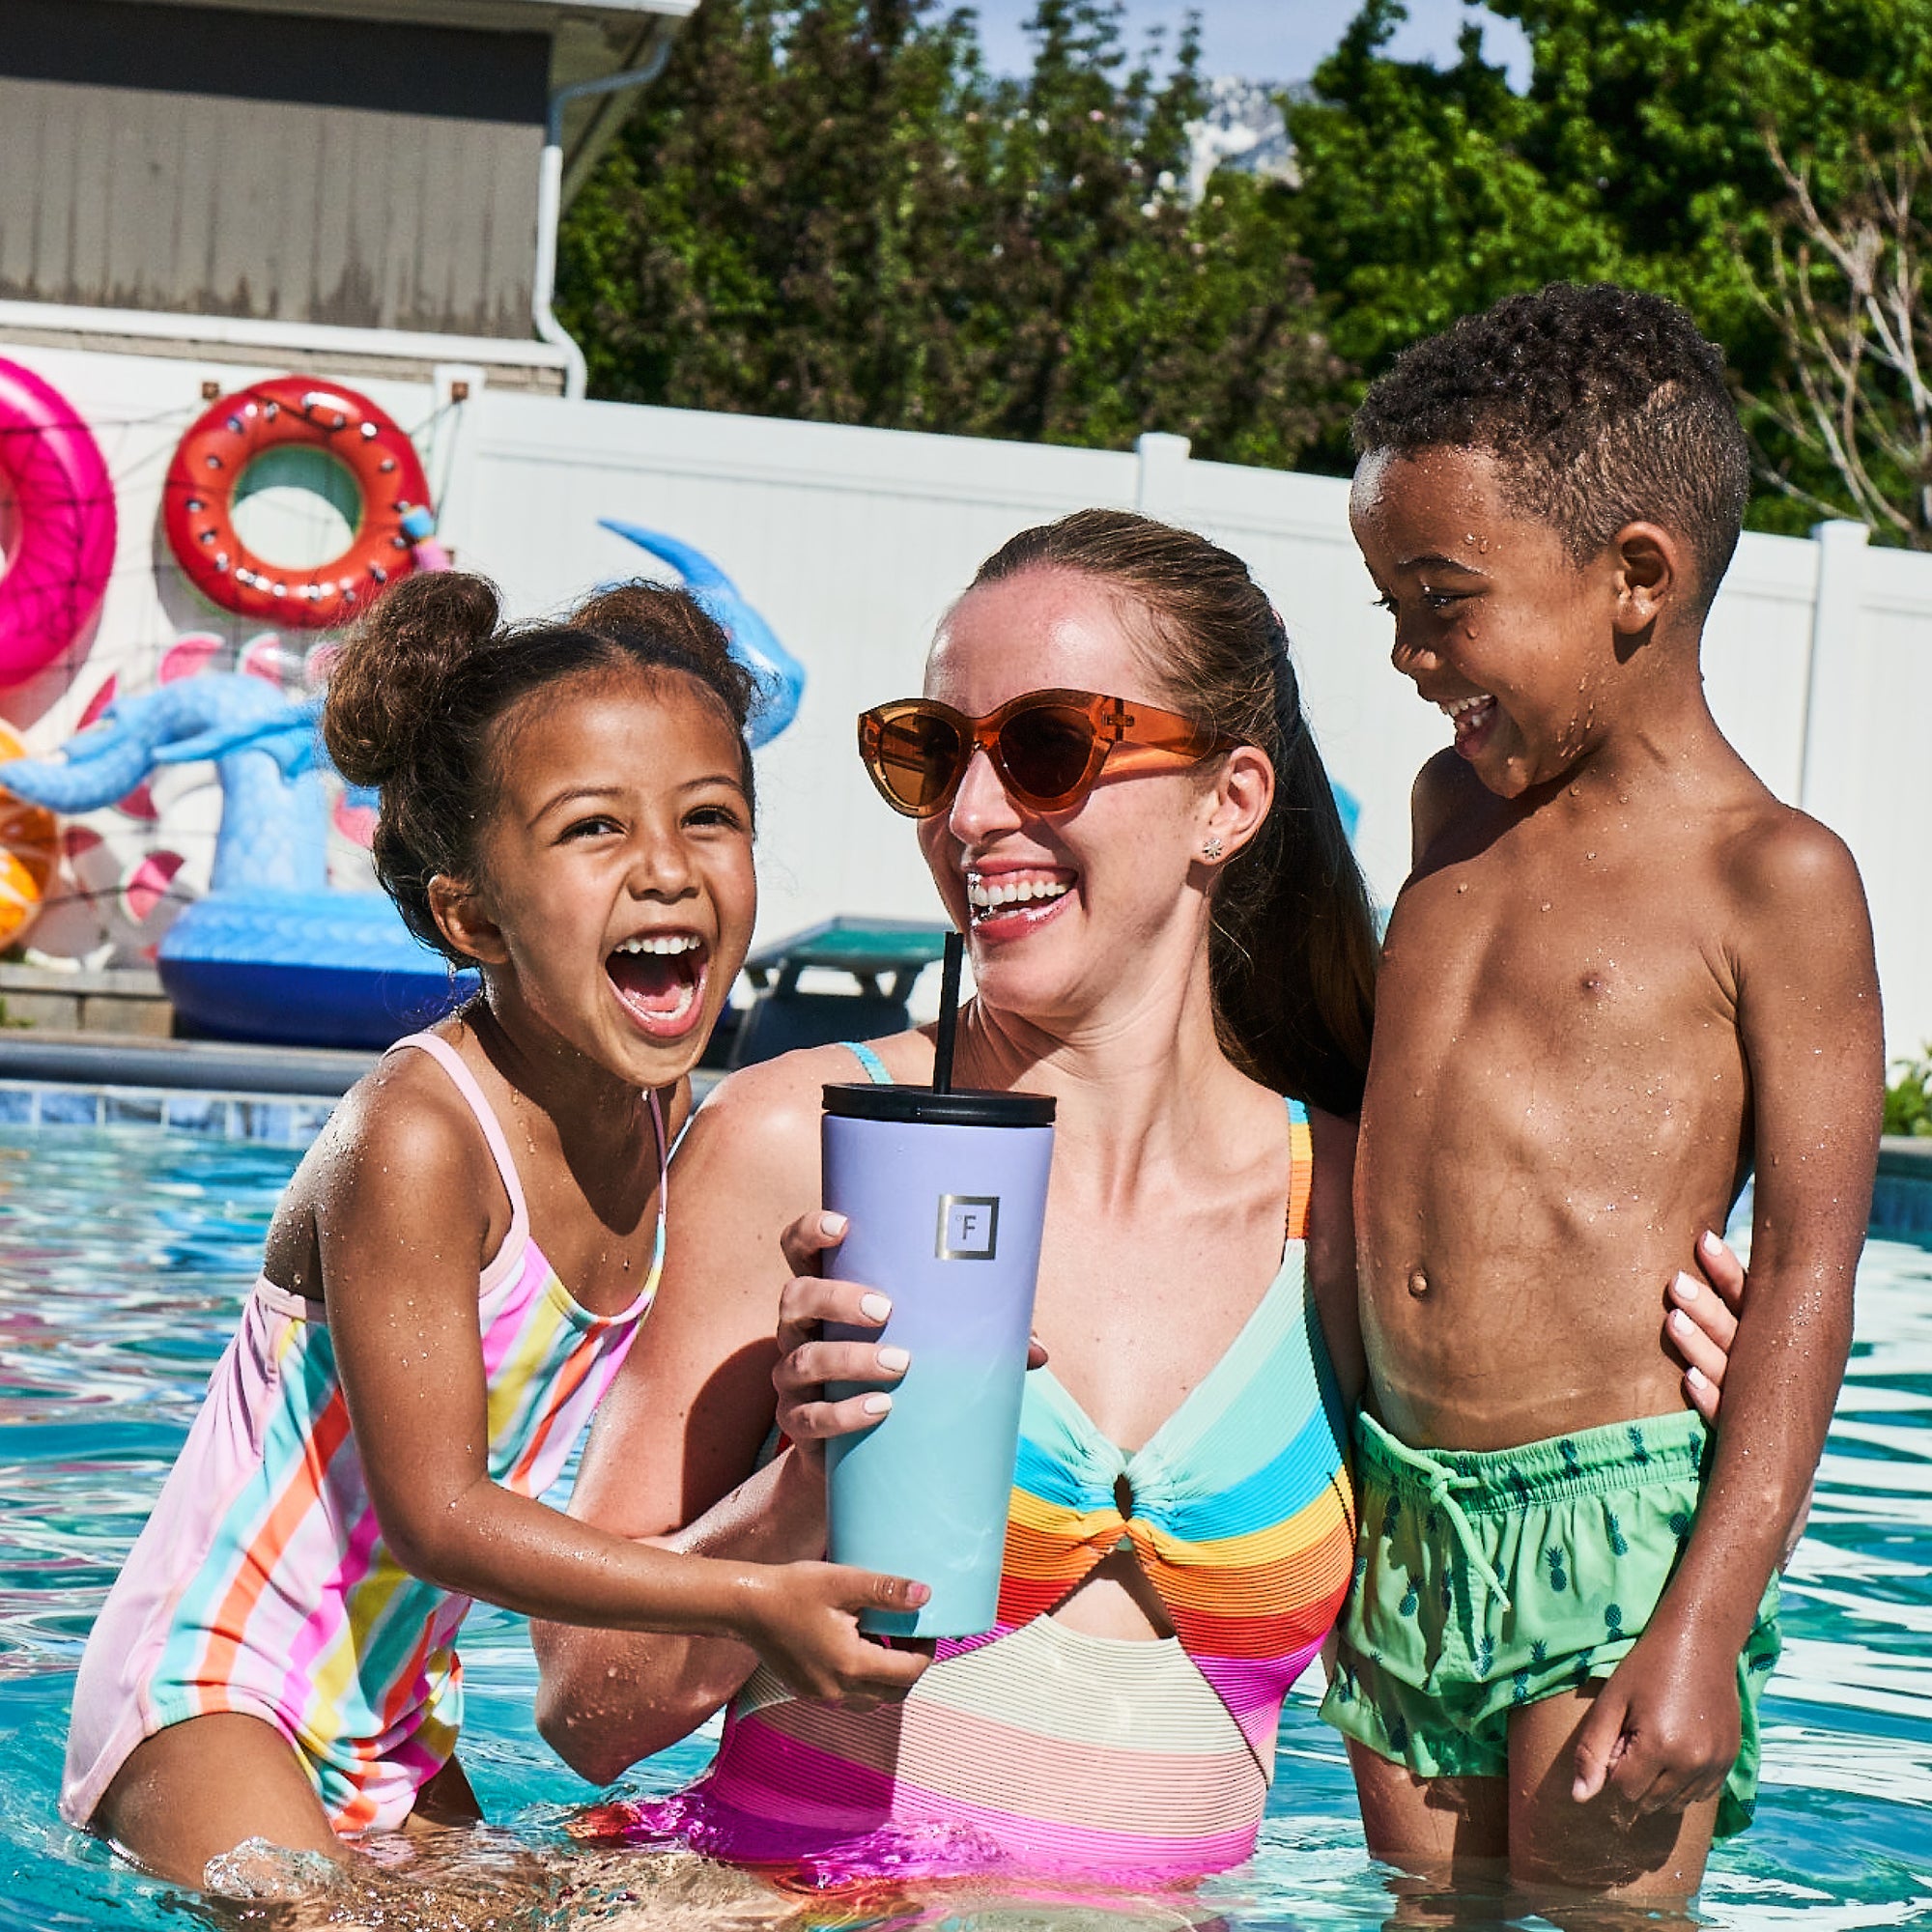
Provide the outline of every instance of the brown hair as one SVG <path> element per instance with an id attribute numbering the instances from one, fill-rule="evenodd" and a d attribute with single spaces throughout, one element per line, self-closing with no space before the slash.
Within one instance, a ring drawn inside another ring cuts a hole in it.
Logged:
<path id="1" fill-rule="evenodd" d="M 1133 514 L 1094 508 L 1023 531 L 984 562 L 974 584 L 993 582 L 1039 566 L 1075 571 L 1110 585 L 1137 607 L 1151 633 L 1152 668 L 1178 709 L 1192 720 L 1264 750 L 1275 768 L 1276 787 L 1269 814 L 1255 838 L 1224 867 L 1214 900 L 1209 967 L 1218 1037 L 1232 1060 L 1274 1090 L 1343 1116 L 1359 1110 L 1367 1065 L 1378 946 L 1370 899 L 1301 707 L 1284 625 L 1239 557 L 1198 535 Z"/>
<path id="2" fill-rule="evenodd" d="M 759 693 L 752 674 L 729 654 L 729 640 L 718 623 L 686 591 L 639 582 L 599 592 L 558 624 L 505 626 L 496 586 L 474 574 L 448 572 L 412 576 L 387 592 L 347 639 L 330 671 L 322 727 L 330 758 L 350 783 L 382 788 L 373 853 L 379 878 L 412 933 L 455 963 L 471 964 L 444 937 L 430 907 L 431 878 L 475 879 L 477 838 L 495 803 L 497 778 L 491 734 L 500 719 L 526 696 L 567 679 L 633 670 L 653 678 L 682 675 L 709 694 L 739 737 L 744 792 L 753 799 L 752 763 L 743 733 Z"/>

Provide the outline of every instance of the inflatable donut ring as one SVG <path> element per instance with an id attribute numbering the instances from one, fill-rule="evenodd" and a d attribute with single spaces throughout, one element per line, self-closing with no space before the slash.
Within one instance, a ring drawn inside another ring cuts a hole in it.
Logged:
<path id="1" fill-rule="evenodd" d="M 216 402 L 185 434 L 177 448 L 164 485 L 163 525 L 170 545 L 185 575 L 207 599 L 230 612 L 284 627 L 318 629 L 344 623 L 358 614 L 384 585 L 412 570 L 415 562 L 403 519 L 429 499 L 423 467 L 408 436 L 371 401 L 347 387 L 298 376 L 261 382 Z M 358 488 L 359 509 L 355 539 L 341 555 L 310 570 L 290 569 L 254 555 L 239 539 L 232 520 L 237 489 L 250 461 L 270 448 L 299 444 L 325 450 L 349 471 Z"/>
<path id="2" fill-rule="evenodd" d="M 0 789 L 0 947 L 10 946 L 22 936 L 39 912 L 59 857 L 59 831 L 55 814 Z M 10 730 L 0 724 L 0 780 L 5 778 L 5 761 L 25 755 L 25 747 Z"/>
<path id="3" fill-rule="evenodd" d="M 0 687 L 20 684 L 60 658 L 99 610 L 111 570 L 117 533 L 113 491 L 98 443 L 71 405 L 32 371 L 0 358 L 0 481 L 15 502 L 18 533 L 0 584 Z"/>

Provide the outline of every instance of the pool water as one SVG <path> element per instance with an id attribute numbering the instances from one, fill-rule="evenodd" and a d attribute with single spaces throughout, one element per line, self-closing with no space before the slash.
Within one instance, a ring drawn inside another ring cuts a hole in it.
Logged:
<path id="1" fill-rule="evenodd" d="M 178 1448 L 259 1261 L 261 1242 L 296 1151 L 129 1130 L 56 1129 L 0 1137 L 0 1928 L 167 1927 L 203 1911 L 126 1868 L 58 1820 L 54 1801 L 73 1675 L 89 1625 Z M 1700 1908 L 1707 1921 L 1729 1926 L 1932 1926 L 1932 1245 L 1874 1240 L 1861 1271 L 1858 1341 L 1828 1447 L 1811 1525 L 1785 1583 L 1785 1653 L 1765 1703 L 1764 1787 L 1755 1827 L 1716 1853 Z M 504 1927 L 769 1923 L 720 1879 L 711 1889 L 674 1861 L 639 1855 L 619 1869 L 573 1849 L 565 1826 L 593 1793 L 548 1751 L 529 1719 L 536 1674 L 521 1619 L 479 1606 L 462 1642 L 469 1706 L 462 1757 L 496 1830 L 484 1845 L 456 1854 L 435 1906 L 384 1922 Z M 1278 1776 L 1258 1859 L 1184 1899 L 1086 1905 L 943 1892 L 924 1900 L 820 1902 L 803 1915 L 812 1926 L 943 1924 L 966 1932 L 1114 1923 L 1179 1924 L 1215 1917 L 1232 1931 L 1378 1923 L 1393 1910 L 1387 1875 L 1365 1858 L 1340 1745 L 1298 1692 L 1285 1715 Z M 711 1746 L 696 1739 L 631 1773 L 623 1791 L 668 1793 L 697 1773 Z"/>

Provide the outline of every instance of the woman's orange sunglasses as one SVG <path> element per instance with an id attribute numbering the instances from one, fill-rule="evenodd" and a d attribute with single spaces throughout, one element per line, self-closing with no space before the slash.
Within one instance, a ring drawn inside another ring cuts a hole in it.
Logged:
<path id="1" fill-rule="evenodd" d="M 983 717 L 971 718 L 939 701 L 917 697 L 881 705 L 860 716 L 859 746 L 867 770 L 884 800 L 904 816 L 926 819 L 948 809 L 977 750 L 984 750 L 1009 797 L 1037 813 L 1066 811 L 1082 802 L 1104 769 L 1113 774 L 1180 768 L 1235 748 L 1240 741 L 1140 701 L 1066 689 L 1024 693 Z"/>

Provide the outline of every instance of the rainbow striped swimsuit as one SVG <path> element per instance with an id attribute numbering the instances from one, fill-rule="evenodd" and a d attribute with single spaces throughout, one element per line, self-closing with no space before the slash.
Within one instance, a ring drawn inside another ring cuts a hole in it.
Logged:
<path id="1" fill-rule="evenodd" d="M 667 1803 L 608 1807 L 600 1821 L 629 1836 L 669 1834 L 732 1861 L 798 1865 L 828 1880 L 1003 1865 L 1141 1884 L 1171 1882 L 1238 1863 L 1252 1853 L 1266 1795 L 1282 1701 L 1338 1615 L 1351 1577 L 1355 1516 L 1343 1455 L 1349 1428 L 1303 1273 L 1311 1145 L 1304 1110 L 1290 1103 L 1293 1182 L 1282 1266 L 1233 1346 L 1144 1447 L 1129 1455 L 1106 1439 L 1047 1368 L 1028 1376 L 996 1630 L 989 1636 L 939 1643 L 936 1660 L 903 1704 L 860 1714 L 793 1698 L 770 1672 L 756 1672 L 732 1708 L 716 1762 L 697 1787 Z M 1145 1642 L 1101 1638 L 1068 1630 L 1049 1614 L 1122 1541 L 1131 1544 L 1178 1635 Z"/>
<path id="2" fill-rule="evenodd" d="M 462 1672 L 454 1642 L 471 1602 L 406 1574 L 384 1546 L 350 1425 L 323 1305 L 291 1294 L 260 1277 L 179 1459 L 90 1635 L 77 1683 L 59 1808 L 71 1825 L 85 1826 L 116 1773 L 143 1738 L 199 1715 L 240 1711 L 269 1721 L 290 1741 L 339 1833 L 400 1827 L 423 1785 L 450 1760 L 462 1719 Z M 628 1350 L 656 1291 L 666 1241 L 661 1179 L 655 1259 L 641 1293 L 622 1313 L 596 1317 L 574 1301 L 531 1237 L 526 1202 L 501 1127 L 453 1046 L 426 1032 L 396 1043 L 427 1052 L 449 1073 L 484 1132 L 513 1208 L 511 1228 L 478 1282 L 479 1321 L 488 1388 L 488 1470 L 494 1482 L 530 1496 L 552 1485 Z M 663 1156 L 662 1119 L 651 1098 Z"/>

